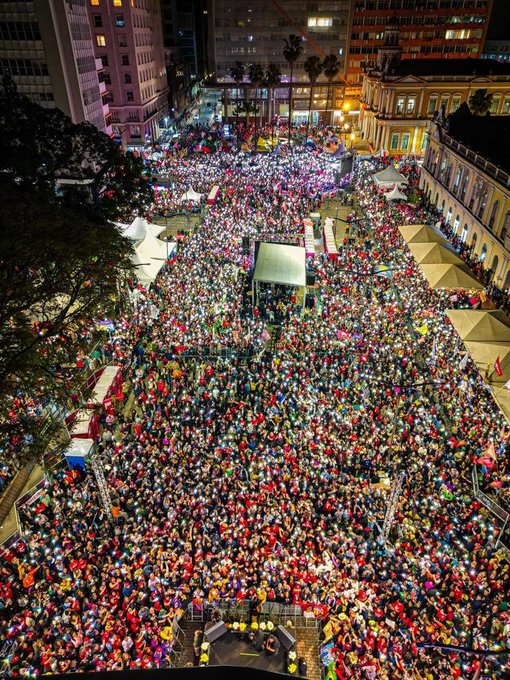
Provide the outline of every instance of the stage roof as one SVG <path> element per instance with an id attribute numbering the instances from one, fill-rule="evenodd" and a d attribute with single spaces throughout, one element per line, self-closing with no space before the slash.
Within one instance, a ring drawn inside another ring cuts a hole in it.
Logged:
<path id="1" fill-rule="evenodd" d="M 304 247 L 293 246 L 285 244 L 261 242 L 259 247 L 254 274 L 254 281 L 259 281 L 293 286 L 306 287 L 306 251 Z"/>

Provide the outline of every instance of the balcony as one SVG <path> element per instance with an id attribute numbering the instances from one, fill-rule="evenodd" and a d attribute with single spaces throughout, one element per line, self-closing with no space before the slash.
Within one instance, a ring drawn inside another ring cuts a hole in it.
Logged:
<path id="1" fill-rule="evenodd" d="M 464 158 L 468 160 L 475 166 L 497 181 L 499 183 L 510 188 L 510 175 L 494 164 L 485 159 L 476 152 L 458 142 L 447 134 L 443 132 L 444 144 Z"/>
<path id="2" fill-rule="evenodd" d="M 105 94 L 107 91 L 106 83 L 102 81 L 99 81 L 99 90 L 101 95 Z"/>

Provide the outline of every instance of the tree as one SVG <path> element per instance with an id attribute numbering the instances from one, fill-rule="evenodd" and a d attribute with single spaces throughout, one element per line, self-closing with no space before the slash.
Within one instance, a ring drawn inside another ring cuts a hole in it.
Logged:
<path id="1" fill-rule="evenodd" d="M 254 63 L 249 66 L 248 76 L 251 84 L 256 90 L 256 102 L 259 98 L 259 89 L 264 79 L 264 70 L 260 64 Z M 262 101 L 260 101 L 261 119 L 262 117 Z"/>
<path id="2" fill-rule="evenodd" d="M 272 121 L 274 114 L 274 104 L 273 100 L 274 96 L 274 89 L 281 84 L 281 71 L 275 63 L 271 62 L 267 66 L 264 79 L 264 83 L 268 90 L 268 116 L 270 121 Z"/>
<path id="3" fill-rule="evenodd" d="M 289 106 L 288 137 L 289 151 L 290 149 L 292 114 L 292 93 L 293 73 L 294 65 L 297 61 L 304 51 L 301 38 L 294 34 L 290 34 L 288 39 L 284 39 L 283 55 L 290 67 L 289 96 Z"/>
<path id="4" fill-rule="evenodd" d="M 56 429 L 42 427 L 45 416 L 55 404 L 64 404 L 84 380 L 76 372 L 76 357 L 90 349 L 98 318 L 111 318 L 119 308 L 118 283 L 132 273 L 132 245 L 109 220 L 130 212 L 128 193 L 133 190 L 134 206 L 143 206 L 149 194 L 141 174 L 136 174 L 138 159 L 122 153 L 107 137 L 90 126 L 75 125 L 60 112 L 44 110 L 17 93 L 8 81 L 0 96 L 0 165 L 1 238 L 0 243 L 0 446 L 14 455 L 36 457 L 44 452 Z M 85 198 L 76 192 L 59 195 L 55 187 L 58 178 L 77 176 L 91 179 Z M 12 103 L 16 116 L 9 111 Z"/>
<path id="5" fill-rule="evenodd" d="M 493 95 L 486 90 L 488 89 L 477 89 L 469 98 L 468 102 L 471 112 L 475 115 L 481 116 L 485 115 L 489 112 L 492 105 Z"/>
<path id="6" fill-rule="evenodd" d="M 304 69 L 308 77 L 310 84 L 309 109 L 305 142 L 308 138 L 310 123 L 312 115 L 313 91 L 319 77 L 323 70 L 323 64 L 321 59 L 316 55 L 312 55 L 307 58 L 304 63 Z"/>
<path id="7" fill-rule="evenodd" d="M 125 154 L 116 143 L 89 123 L 75 124 L 58 109 L 45 109 L 33 103 L 17 91 L 14 82 L 5 76 L 0 94 L 0 171 L 1 177 L 38 191 L 43 191 L 50 196 L 54 195 L 57 181 L 62 179 L 89 180 L 87 201 L 77 192 L 68 191 L 64 198 L 67 203 L 93 217 L 118 220 L 144 212 L 153 201 L 153 192 L 143 173 L 144 167 L 143 160 L 130 153 Z"/>
<path id="8" fill-rule="evenodd" d="M 236 61 L 233 67 L 230 68 L 230 76 L 236 84 L 237 89 L 239 89 L 243 81 L 245 73 L 245 68 L 243 63 L 239 61 Z M 234 111 L 236 118 L 236 134 L 237 146 L 239 147 L 238 133 L 239 133 L 238 126 L 239 128 L 239 113 L 235 112 L 239 110 L 239 101 Z"/>
<path id="9" fill-rule="evenodd" d="M 333 79 L 337 76 L 340 70 L 340 63 L 336 55 L 330 54 L 325 57 L 323 61 L 323 72 L 326 77 L 328 82 L 327 95 L 325 117 L 326 118 L 329 111 L 329 107 L 331 88 Z"/>

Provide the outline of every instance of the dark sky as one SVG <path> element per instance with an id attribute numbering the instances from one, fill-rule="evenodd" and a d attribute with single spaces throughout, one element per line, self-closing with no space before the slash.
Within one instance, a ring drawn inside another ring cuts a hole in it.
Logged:
<path id="1" fill-rule="evenodd" d="M 493 0 L 493 5 L 492 16 L 489 27 L 487 39 L 504 40 L 510 40 L 510 0 Z"/>

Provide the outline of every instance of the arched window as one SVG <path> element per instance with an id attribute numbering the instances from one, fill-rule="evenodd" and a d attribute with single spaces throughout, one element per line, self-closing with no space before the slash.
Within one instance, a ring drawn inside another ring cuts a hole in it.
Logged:
<path id="1" fill-rule="evenodd" d="M 510 288 L 510 270 L 508 270 L 505 279 L 504 286 L 504 290 L 506 290 Z"/>
<path id="2" fill-rule="evenodd" d="M 479 257 L 479 261 L 482 262 L 485 260 L 487 253 L 487 243 L 484 243 L 481 250 Z"/>
<path id="3" fill-rule="evenodd" d="M 440 213 L 444 215 L 445 204 L 445 200 L 443 199 L 440 211 L 442 212 Z"/>
<path id="4" fill-rule="evenodd" d="M 461 216 L 457 215 L 454 221 L 453 225 L 453 229 L 454 233 L 457 233 L 457 230 L 460 223 L 460 217 Z"/>
<path id="5" fill-rule="evenodd" d="M 492 230 L 494 226 L 499 208 L 499 200 L 496 200 L 493 205 L 491 213 L 488 224 L 488 227 Z"/>
<path id="6" fill-rule="evenodd" d="M 468 171 L 464 177 L 463 182 L 462 180 L 462 185 L 459 197 L 462 202 L 463 202 L 466 196 L 470 177 Z"/>
<path id="7" fill-rule="evenodd" d="M 451 220 L 452 216 L 452 208 L 451 206 L 448 210 L 446 217 L 446 221 L 445 219 L 446 224 L 449 224 Z"/>
<path id="8" fill-rule="evenodd" d="M 495 255 L 492 262 L 490 269 L 492 273 L 492 277 L 494 277 L 496 275 L 499 262 L 499 257 L 496 255 Z"/>
<path id="9" fill-rule="evenodd" d="M 476 232 L 473 234 L 472 241 L 471 245 L 473 249 L 473 251 L 476 249 L 477 239 L 478 236 Z"/>
<path id="10" fill-rule="evenodd" d="M 434 204 L 437 206 L 438 206 L 439 200 L 439 194 L 437 191 L 435 198 Z"/>
<path id="11" fill-rule="evenodd" d="M 464 224 L 461 234 L 461 240 L 464 244 L 466 242 L 468 231 L 468 225 L 466 224 Z"/>
<path id="12" fill-rule="evenodd" d="M 507 234 L 510 229 L 510 210 L 508 210 L 505 216 L 502 229 L 500 236 L 501 240 L 504 242 L 505 238 Z"/>
<path id="13" fill-rule="evenodd" d="M 477 213 L 479 219 L 480 218 L 481 219 L 483 215 L 487 201 L 488 196 L 488 192 L 486 191 L 485 190 L 481 196 Z"/>
<path id="14" fill-rule="evenodd" d="M 460 167 L 459 167 L 456 172 L 452 189 L 452 191 L 456 195 L 458 190 L 462 171 Z"/>

